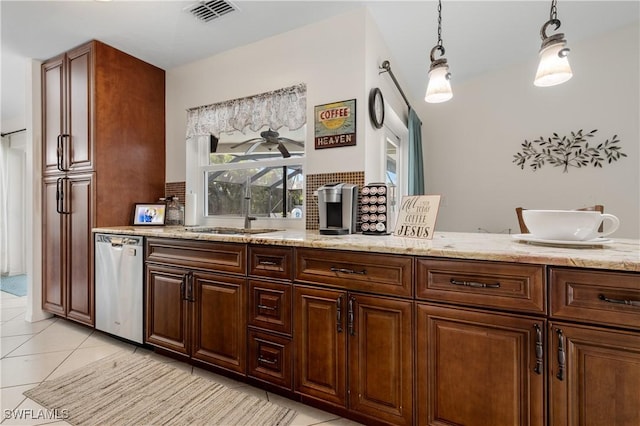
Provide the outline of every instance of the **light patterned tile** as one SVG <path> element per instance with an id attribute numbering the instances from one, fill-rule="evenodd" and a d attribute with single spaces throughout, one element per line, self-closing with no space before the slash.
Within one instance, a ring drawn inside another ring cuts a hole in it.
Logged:
<path id="1" fill-rule="evenodd" d="M 46 380 L 51 380 L 59 377 L 65 374 L 83 367 L 91 363 L 99 360 L 115 353 L 125 351 L 133 352 L 133 347 L 125 345 L 126 346 L 108 345 L 78 349 L 76 350 L 57 367 L 53 373 L 46 377 Z"/>
<path id="2" fill-rule="evenodd" d="M 37 334 L 54 324 L 58 319 L 54 317 L 48 319 L 36 322 L 28 322 L 23 319 L 16 319 L 0 324 L 0 335 L 4 337 L 6 336 L 29 335 Z"/>
<path id="3" fill-rule="evenodd" d="M 26 398 L 22 393 L 36 386 L 36 384 L 31 384 L 29 385 L 22 385 L 3 388 L 1 390 L 1 407 L 3 414 L 5 410 L 12 410 L 18 407 Z"/>
<path id="4" fill-rule="evenodd" d="M 33 337 L 32 335 L 20 335 L 18 336 L 12 336 L 0 337 L 1 357 L 3 358 L 8 355 L 17 348 Z"/>
<path id="5" fill-rule="evenodd" d="M 19 306 L 21 307 L 6 307 L 8 308 L 3 307 L 0 313 L 0 319 L 3 323 L 11 320 L 20 318 L 24 320 L 26 311 L 26 307 Z"/>
<path id="6" fill-rule="evenodd" d="M 61 351 L 66 350 L 73 350 L 79 347 L 85 341 L 92 331 L 90 329 L 62 320 L 64 321 L 58 321 L 36 335 L 12 352 L 10 356 L 18 356 Z"/>
<path id="7" fill-rule="evenodd" d="M 73 351 L 61 351 L 57 352 L 3 358 L 0 363 L 1 373 L 1 387 L 7 387 L 37 383 L 42 381 L 54 371 Z"/>

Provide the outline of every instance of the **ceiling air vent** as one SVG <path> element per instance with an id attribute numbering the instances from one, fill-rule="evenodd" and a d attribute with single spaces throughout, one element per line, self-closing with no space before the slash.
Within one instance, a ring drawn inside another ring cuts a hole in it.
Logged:
<path id="1" fill-rule="evenodd" d="M 202 0 L 186 9 L 198 19 L 207 22 L 217 19 L 227 14 L 238 10 L 238 8 L 230 2 L 222 0 L 214 0 L 206 1 Z"/>

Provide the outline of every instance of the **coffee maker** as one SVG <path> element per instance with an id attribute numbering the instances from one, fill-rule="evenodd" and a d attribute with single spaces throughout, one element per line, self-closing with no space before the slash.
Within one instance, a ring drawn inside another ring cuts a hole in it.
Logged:
<path id="1" fill-rule="evenodd" d="M 358 186 L 354 184 L 342 183 L 329 183 L 318 188 L 319 227 L 320 234 L 335 235 L 351 234 L 356 232 L 356 222 L 358 203 Z"/>

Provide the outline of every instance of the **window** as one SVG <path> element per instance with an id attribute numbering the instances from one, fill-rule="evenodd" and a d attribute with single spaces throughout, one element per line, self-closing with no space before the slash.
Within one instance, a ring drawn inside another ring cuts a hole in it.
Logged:
<path id="1" fill-rule="evenodd" d="M 208 164 L 203 167 L 206 202 L 205 216 L 238 216 L 246 214 L 245 203 L 249 200 L 249 213 L 254 217 L 284 218 L 288 217 L 301 218 L 304 210 L 304 176 L 302 162 L 304 155 L 304 138 L 306 134 L 306 125 L 295 131 L 281 129 L 277 132 L 267 128 L 262 129 L 258 132 L 245 134 L 238 132 L 221 135 L 219 139 L 211 138 L 209 151 L 216 151 L 207 153 Z"/>
<path id="2" fill-rule="evenodd" d="M 306 84 L 293 86 L 244 98 L 235 99 L 188 109 L 187 114 L 187 175 L 186 190 L 198 198 L 198 224 L 209 223 L 210 218 L 235 217 L 247 214 L 260 218 L 302 218 L 304 209 L 304 162 L 306 131 Z"/>

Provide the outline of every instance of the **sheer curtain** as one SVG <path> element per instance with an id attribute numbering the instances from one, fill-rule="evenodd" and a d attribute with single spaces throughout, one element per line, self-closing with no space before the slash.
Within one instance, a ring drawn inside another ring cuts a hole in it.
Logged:
<path id="1" fill-rule="evenodd" d="M 277 130 L 284 126 L 291 130 L 300 129 L 306 122 L 306 84 L 300 84 L 293 86 L 248 97 L 236 99 L 189 109 L 187 117 L 187 128 L 186 135 L 187 139 L 196 136 L 206 136 L 213 135 L 218 138 L 221 133 L 229 133 L 235 131 L 243 131 L 247 126 L 254 132 L 267 125 L 271 130 Z"/>
<path id="2" fill-rule="evenodd" d="M 425 194 L 423 157 L 422 146 L 422 139 L 421 132 L 422 122 L 412 108 L 409 108 L 408 128 L 409 132 L 408 175 L 408 195 L 421 195 Z"/>

